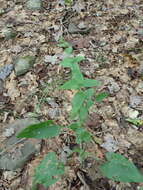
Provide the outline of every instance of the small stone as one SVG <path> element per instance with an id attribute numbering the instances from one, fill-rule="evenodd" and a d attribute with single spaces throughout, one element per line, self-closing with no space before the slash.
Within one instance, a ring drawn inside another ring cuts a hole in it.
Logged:
<path id="1" fill-rule="evenodd" d="M 108 85 L 109 92 L 112 94 L 118 92 L 120 89 L 119 85 L 117 85 L 119 84 L 113 81 L 112 82 L 111 80 L 110 85 Z"/>
<path id="2" fill-rule="evenodd" d="M 42 7 L 42 1 L 40 0 L 28 0 L 26 4 L 27 8 L 33 10 L 40 10 Z"/>
<path id="3" fill-rule="evenodd" d="M 17 120 L 13 123 L 8 125 L 6 128 L 7 130 L 9 129 L 13 129 L 14 132 L 15 130 L 15 134 L 14 134 L 5 140 L 0 144 L 0 149 L 2 150 L 0 153 L 0 169 L 2 169 L 12 171 L 23 168 L 23 167 L 28 160 L 31 159 L 34 154 L 39 153 L 41 145 L 40 146 L 41 140 L 35 139 L 20 139 L 15 136 L 23 129 L 28 126 L 40 122 L 36 119 L 32 118 L 27 118 L 25 119 L 21 119 Z"/>
<path id="4" fill-rule="evenodd" d="M 7 39 L 8 40 L 16 37 L 17 33 L 16 31 L 15 31 L 11 28 L 4 28 L 2 31 L 3 34 L 6 40 Z"/>
<path id="5" fill-rule="evenodd" d="M 110 134 L 108 134 L 104 137 L 105 143 L 104 143 L 100 146 L 106 149 L 106 150 L 110 152 L 114 152 L 118 150 L 119 149 L 118 144 L 118 142 L 114 140 L 113 136 Z"/>
<path id="6" fill-rule="evenodd" d="M 1 67 L 0 68 L 0 78 L 1 80 L 5 80 L 7 76 L 9 76 L 11 73 L 13 69 L 13 65 L 12 64 L 8 64 L 6 65 L 5 65 Z"/>
<path id="7" fill-rule="evenodd" d="M 48 114 L 51 119 L 55 119 L 58 115 L 59 117 L 59 109 L 57 108 L 49 108 L 48 110 Z"/>
<path id="8" fill-rule="evenodd" d="M 130 105 L 132 108 L 136 108 L 139 104 L 140 105 L 143 100 L 141 96 L 133 95 L 131 96 L 130 97 Z"/>
<path id="9" fill-rule="evenodd" d="M 138 111 L 131 108 L 127 106 L 124 106 L 124 108 L 123 106 L 121 110 L 124 116 L 124 117 L 133 119 L 137 118 L 137 117 L 139 113 Z"/>
<path id="10" fill-rule="evenodd" d="M 22 47 L 18 45 L 14 46 L 13 46 L 11 50 L 12 52 L 16 53 L 16 54 L 21 52 L 22 51 Z"/>
<path id="11" fill-rule="evenodd" d="M 136 119 L 138 117 L 139 113 L 137 110 L 129 110 L 129 118 L 134 119 Z"/>
<path id="12" fill-rule="evenodd" d="M 16 76 L 20 76 L 20 75 L 24 74 L 29 71 L 29 70 L 33 65 L 35 62 L 35 57 L 33 56 L 25 56 L 23 57 L 19 57 L 15 62 L 15 66 L 14 67 Z"/>
<path id="13" fill-rule="evenodd" d="M 91 30 L 89 28 L 81 29 L 77 27 L 74 23 L 70 23 L 68 27 L 68 29 L 69 33 L 74 34 L 80 33 L 81 34 L 86 34 Z"/>
<path id="14" fill-rule="evenodd" d="M 58 60 L 58 56 L 54 55 L 54 56 L 45 55 L 44 60 L 46 63 L 51 63 L 52 65 L 56 64 L 57 60 Z"/>
<path id="15" fill-rule="evenodd" d="M 84 22 L 80 22 L 78 25 L 78 28 L 82 29 L 86 29 L 87 26 L 86 25 Z"/>
<path id="16" fill-rule="evenodd" d="M 4 171 L 3 174 L 5 180 L 12 180 L 17 176 L 17 172 L 15 171 Z"/>
<path id="17" fill-rule="evenodd" d="M 4 137 L 8 137 L 12 136 L 15 132 L 13 128 L 10 128 L 6 129 L 2 135 Z"/>
<path id="18" fill-rule="evenodd" d="M 51 107 L 54 108 L 58 107 L 58 104 L 53 100 L 55 99 L 53 99 L 49 97 L 50 98 L 46 98 L 46 100 Z"/>

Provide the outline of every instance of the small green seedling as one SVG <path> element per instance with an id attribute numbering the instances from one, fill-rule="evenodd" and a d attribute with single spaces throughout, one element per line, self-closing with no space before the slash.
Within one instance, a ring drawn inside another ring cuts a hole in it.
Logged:
<path id="1" fill-rule="evenodd" d="M 69 121 L 71 122 L 69 126 L 64 126 L 73 132 L 75 136 L 75 142 L 80 146 L 72 151 L 78 153 L 80 162 L 83 162 L 86 157 L 90 155 L 89 153 L 84 150 L 82 145 L 92 141 L 92 134 L 86 130 L 86 121 L 88 114 L 89 110 L 94 103 L 94 101 L 99 102 L 108 96 L 108 94 L 104 92 L 97 94 L 95 92 L 95 87 L 96 87 L 102 84 L 97 80 L 86 78 L 82 74 L 78 63 L 84 60 L 84 57 L 80 56 L 72 56 L 73 49 L 69 43 L 61 39 L 59 45 L 61 47 L 65 48 L 64 54 L 67 56 L 61 61 L 60 66 L 71 69 L 71 78 L 60 87 L 61 90 L 73 90 L 75 94 L 71 101 L 72 108 L 69 115 Z M 100 167 L 102 174 L 110 179 L 117 181 L 128 182 L 143 182 L 143 176 L 139 172 L 132 162 L 130 162 L 120 154 L 112 153 L 106 153 L 107 162 L 106 162 Z M 63 163 L 58 160 L 56 154 L 53 152 L 49 152 L 38 166 L 35 171 L 33 183 L 33 190 L 37 190 L 37 184 L 42 184 L 46 188 L 55 183 L 64 173 L 64 167 Z M 43 139 L 52 138 L 59 135 L 62 131 L 63 127 L 56 125 L 53 121 L 49 120 L 41 123 L 29 126 L 19 133 L 16 137 L 23 138 L 32 138 Z M 127 120 L 130 122 L 132 120 Z M 138 121 L 133 121 L 136 123 Z"/>

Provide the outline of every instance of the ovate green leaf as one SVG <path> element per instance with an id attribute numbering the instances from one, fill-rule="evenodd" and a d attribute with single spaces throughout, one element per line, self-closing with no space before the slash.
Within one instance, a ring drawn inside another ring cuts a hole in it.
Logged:
<path id="1" fill-rule="evenodd" d="M 123 156 L 119 154 L 107 152 L 106 155 L 107 160 L 104 164 L 100 166 L 101 171 L 103 174 L 105 176 L 115 181 L 126 182 L 143 182 L 143 176 L 138 170 L 133 163 L 128 160 Z"/>
<path id="2" fill-rule="evenodd" d="M 72 103 L 71 118 L 74 118 L 77 114 L 81 107 L 85 99 L 85 95 L 84 92 L 80 91 L 82 92 L 77 92 L 74 96 L 71 103 Z"/>
<path id="3" fill-rule="evenodd" d="M 84 87 L 89 87 L 100 86 L 101 84 L 101 82 L 97 80 L 89 79 L 84 79 Z"/>
<path id="4" fill-rule="evenodd" d="M 84 57 L 78 56 L 76 57 L 70 57 L 66 58 L 62 61 L 59 63 L 64 67 L 68 67 L 72 68 L 73 64 L 75 64 L 79 62 L 84 59 Z"/>
<path id="5" fill-rule="evenodd" d="M 76 79 L 77 83 L 81 84 L 79 83 L 83 84 L 80 86 L 83 86 L 84 79 L 79 67 L 79 66 L 76 62 L 74 65 L 73 63 L 71 70 L 72 68 L 72 78 L 75 79 Z"/>
<path id="6" fill-rule="evenodd" d="M 60 87 L 61 89 L 70 90 L 79 89 L 80 87 L 75 79 L 72 79 L 70 80 L 65 83 Z"/>
<path id="7" fill-rule="evenodd" d="M 41 184 L 46 188 L 58 181 L 60 176 L 64 174 L 64 167 L 63 163 L 59 162 L 59 160 L 57 158 L 56 154 L 54 152 L 50 152 L 50 154 L 49 152 L 38 166 L 35 171 L 35 173 L 33 183 L 33 190 L 36 190 L 36 184 Z"/>
<path id="8" fill-rule="evenodd" d="M 19 138 L 36 138 L 38 139 L 51 138 L 56 136 L 59 135 L 61 127 L 54 124 L 53 123 L 51 120 L 47 120 L 49 121 L 42 122 L 38 124 L 31 125 L 27 127 L 23 130 L 16 136 Z"/>

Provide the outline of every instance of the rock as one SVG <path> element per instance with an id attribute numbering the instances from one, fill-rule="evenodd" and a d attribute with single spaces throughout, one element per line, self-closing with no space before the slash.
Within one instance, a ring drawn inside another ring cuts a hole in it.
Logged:
<path id="1" fill-rule="evenodd" d="M 119 84 L 113 81 L 112 80 L 108 86 L 109 92 L 112 94 L 118 92 L 120 89 L 119 85 L 117 85 Z"/>
<path id="2" fill-rule="evenodd" d="M 83 21 L 79 23 L 78 26 L 79 29 L 86 29 L 88 27 L 86 25 Z"/>
<path id="3" fill-rule="evenodd" d="M 47 103 L 53 108 L 58 108 L 59 106 L 54 100 L 53 98 L 49 97 L 47 98 L 46 99 Z"/>
<path id="4" fill-rule="evenodd" d="M 5 65 L 1 67 L 0 68 L 0 78 L 1 80 L 5 80 L 7 76 L 9 76 L 13 69 L 13 64 L 8 64 L 6 65 Z"/>
<path id="5" fill-rule="evenodd" d="M 13 129 L 15 133 L 15 134 L 5 140 L 1 143 L 1 145 L 0 149 L 2 149 L 2 152 L 0 152 L 0 169 L 8 170 L 13 171 L 17 170 L 18 168 L 22 168 L 24 165 L 34 154 L 39 153 L 40 149 L 40 144 L 41 140 L 33 139 L 22 139 L 16 138 L 16 135 L 23 129 L 29 125 L 33 124 L 38 123 L 38 120 L 33 118 L 28 118 L 26 119 L 20 119 L 11 124 L 6 127 L 6 129 Z"/>
<path id="6" fill-rule="evenodd" d="M 129 110 L 129 118 L 134 119 L 136 119 L 138 117 L 139 113 L 137 110 Z"/>
<path id="7" fill-rule="evenodd" d="M 118 142 L 114 140 L 113 136 L 110 134 L 108 134 L 104 137 L 105 143 L 104 143 L 100 146 L 106 149 L 106 150 L 110 152 L 114 152 L 118 150 L 119 149 L 118 144 Z"/>
<path id="8" fill-rule="evenodd" d="M 48 111 L 48 116 L 52 119 L 57 118 L 55 117 L 59 116 L 59 109 L 57 108 L 49 108 Z"/>
<path id="9" fill-rule="evenodd" d="M 7 180 L 12 180 L 17 177 L 17 172 L 15 171 L 4 171 L 3 174 L 4 179 Z"/>
<path id="10" fill-rule="evenodd" d="M 135 95 L 131 95 L 130 98 L 130 103 L 129 103 L 132 108 L 136 108 L 139 104 L 140 105 L 143 100 L 143 98 L 140 96 Z"/>
<path id="11" fill-rule="evenodd" d="M 58 60 L 58 56 L 54 55 L 54 56 L 45 55 L 44 60 L 44 62 L 49 63 L 53 64 L 52 65 L 56 64 Z"/>
<path id="12" fill-rule="evenodd" d="M 40 10 L 42 7 L 42 0 L 28 0 L 26 4 L 27 8 L 33 10 Z"/>
<path id="13" fill-rule="evenodd" d="M 121 108 L 121 111 L 124 116 L 124 117 L 133 119 L 137 118 L 137 117 L 139 113 L 138 111 L 131 108 L 127 106 L 125 106 Z"/>
<path id="14" fill-rule="evenodd" d="M 8 40 L 16 37 L 17 33 L 16 31 L 11 28 L 4 28 L 2 31 L 2 33 L 4 37 L 4 38 Z"/>
<path id="15" fill-rule="evenodd" d="M 13 128 L 10 128 L 6 129 L 2 135 L 4 137 L 8 137 L 12 136 L 15 132 Z"/>
<path id="16" fill-rule="evenodd" d="M 29 71 L 29 70 L 33 65 L 35 62 L 35 57 L 33 56 L 25 56 L 23 57 L 19 57 L 15 62 L 15 66 L 14 67 L 16 76 L 20 76 L 20 75 L 24 74 Z"/>
<path id="17" fill-rule="evenodd" d="M 74 34 L 80 33 L 81 34 L 85 34 L 89 33 L 90 29 L 88 28 L 81 29 L 77 27 L 74 23 L 70 23 L 68 27 L 68 29 L 69 33 Z"/>

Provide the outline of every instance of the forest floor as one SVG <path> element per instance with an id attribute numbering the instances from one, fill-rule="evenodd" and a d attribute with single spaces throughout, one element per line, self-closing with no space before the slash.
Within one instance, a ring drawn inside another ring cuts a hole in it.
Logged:
<path id="1" fill-rule="evenodd" d="M 75 55 L 85 55 L 85 60 L 80 63 L 80 67 L 83 74 L 88 78 L 100 80 L 103 84 L 97 88 L 98 92 L 106 91 L 110 94 L 106 99 L 99 103 L 95 103 L 90 111 L 87 123 L 87 128 L 95 137 L 95 144 L 88 145 L 87 150 L 103 161 L 105 151 L 118 152 L 134 162 L 141 172 L 143 169 L 143 141 L 142 124 L 139 126 L 126 122 L 126 118 L 143 120 L 143 0 L 117 0 L 75 0 L 72 6 L 65 6 L 63 0 L 43 0 L 42 9 L 38 10 L 29 10 L 26 6 L 26 0 L 0 0 L 0 124 L 0 150 L 0 190 L 30 190 L 32 181 L 32 177 L 34 169 L 45 154 L 52 150 L 56 152 L 60 156 L 65 156 L 67 151 L 74 145 L 74 139 L 73 134 L 62 134 L 57 138 L 33 142 L 32 140 L 21 142 L 14 139 L 15 131 L 19 128 L 36 121 L 44 121 L 50 119 L 61 125 L 67 125 L 71 99 L 72 95 L 72 91 L 64 91 L 59 90 L 58 86 L 69 77 L 69 72 L 61 68 L 59 65 L 64 50 L 58 46 L 58 41 L 62 37 L 73 46 Z M 102 176 L 97 169 L 98 164 L 95 160 L 89 159 L 80 167 L 76 156 L 68 161 L 67 166 L 67 172 L 63 178 L 59 182 L 47 189 L 56 190 L 137 190 L 139 185 L 134 183 L 130 184 L 116 183 Z M 16 71 L 15 59 L 25 56 L 35 56 L 34 65 L 28 68 L 19 75 Z M 39 185 L 37 190 L 47 190 L 43 186 Z M 26 153 L 21 153 L 23 146 L 26 146 Z M 38 147 L 31 151 L 33 144 Z M 23 164 L 18 162 L 24 157 Z M 22 143 L 29 143 L 27 149 L 27 144 Z"/>

